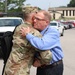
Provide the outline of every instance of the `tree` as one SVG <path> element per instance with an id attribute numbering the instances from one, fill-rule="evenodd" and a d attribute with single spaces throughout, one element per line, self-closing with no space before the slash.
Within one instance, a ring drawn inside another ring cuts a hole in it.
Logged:
<path id="1" fill-rule="evenodd" d="M 10 4 L 14 4 L 15 6 L 13 8 L 17 6 L 20 7 L 22 6 L 24 1 L 27 1 L 25 0 L 8 0 L 8 7 Z M 9 1 L 10 1 L 10 2 L 9 3 Z"/>
<path id="2" fill-rule="evenodd" d="M 75 7 L 75 0 L 71 0 L 69 4 L 68 3 L 67 7 Z"/>
<path id="3" fill-rule="evenodd" d="M 0 10 L 4 11 L 2 9 L 6 10 L 5 9 L 7 6 L 7 10 L 16 9 L 20 9 L 23 4 L 24 1 L 27 1 L 25 0 L 0 0 L 0 7 L 1 9 Z"/>
<path id="4" fill-rule="evenodd" d="M 0 3 L 0 12 L 3 11 L 4 11 L 4 5 L 1 1 Z"/>

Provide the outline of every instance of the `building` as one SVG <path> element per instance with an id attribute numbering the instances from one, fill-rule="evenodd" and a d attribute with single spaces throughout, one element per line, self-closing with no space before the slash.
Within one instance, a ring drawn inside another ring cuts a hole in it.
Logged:
<path id="1" fill-rule="evenodd" d="M 53 8 L 49 8 L 48 11 L 51 13 L 52 19 L 61 19 L 59 18 L 66 19 L 75 19 L 75 7 L 65 7 L 63 8 L 59 7 L 55 8 L 57 7 Z"/>

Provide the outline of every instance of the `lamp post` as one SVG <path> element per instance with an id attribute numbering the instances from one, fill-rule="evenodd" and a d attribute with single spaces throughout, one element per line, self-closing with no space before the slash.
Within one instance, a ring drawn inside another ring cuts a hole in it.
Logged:
<path id="1" fill-rule="evenodd" d="M 55 12 L 56 12 L 54 7 L 53 12 L 53 19 L 55 19 Z"/>
<path id="2" fill-rule="evenodd" d="M 55 10 L 53 10 L 53 19 L 55 19 Z"/>

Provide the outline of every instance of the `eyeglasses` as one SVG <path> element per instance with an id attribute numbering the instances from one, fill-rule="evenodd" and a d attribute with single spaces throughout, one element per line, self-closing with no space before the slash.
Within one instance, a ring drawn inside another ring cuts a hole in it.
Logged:
<path id="1" fill-rule="evenodd" d="M 45 19 L 41 19 L 37 17 L 34 17 L 34 19 L 41 21 L 45 21 Z"/>

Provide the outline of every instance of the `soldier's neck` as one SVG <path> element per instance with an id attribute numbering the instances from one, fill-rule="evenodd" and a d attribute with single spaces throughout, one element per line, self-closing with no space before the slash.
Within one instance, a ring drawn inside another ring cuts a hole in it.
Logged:
<path id="1" fill-rule="evenodd" d="M 32 24 L 28 21 L 25 21 L 25 23 L 27 23 L 31 25 Z"/>

